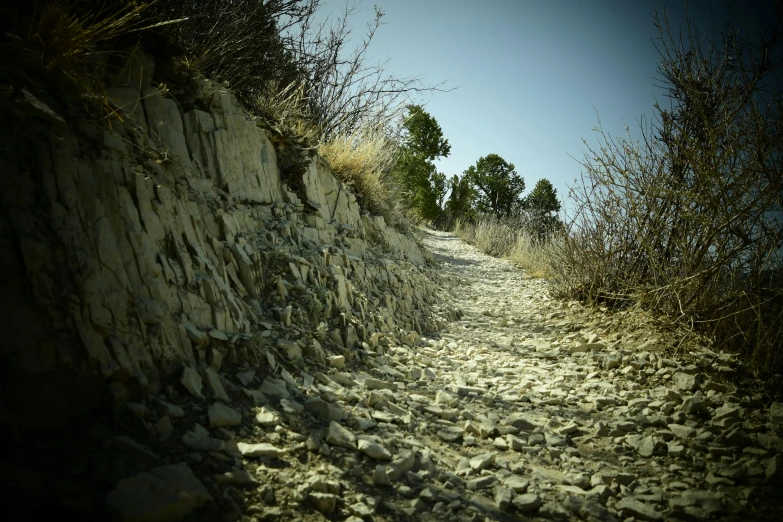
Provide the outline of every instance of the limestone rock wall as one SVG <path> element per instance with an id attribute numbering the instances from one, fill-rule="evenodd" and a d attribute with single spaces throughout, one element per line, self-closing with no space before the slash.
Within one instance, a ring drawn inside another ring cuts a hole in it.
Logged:
<path id="1" fill-rule="evenodd" d="M 45 94 L 18 88 L 6 88 L 2 124 L 2 216 L 0 220 L 0 261 L 3 267 L 2 306 L 4 341 L 2 351 L 2 410 L 13 422 L 48 423 L 97 403 L 108 382 L 125 381 L 123 390 L 152 391 L 187 367 L 202 367 L 209 360 L 266 338 L 286 337 L 315 358 L 323 358 L 322 346 L 337 351 L 375 344 L 386 335 L 413 336 L 430 327 L 429 304 L 433 284 L 422 252 L 411 238 L 386 225 L 383 218 L 362 214 L 353 194 L 334 177 L 325 161 L 315 157 L 303 178 L 303 201 L 281 181 L 274 149 L 264 131 L 237 104 L 233 96 L 203 81 L 198 85 L 198 105 L 184 111 L 178 101 L 156 89 L 142 71 L 153 71 L 153 64 L 146 58 L 147 68 L 132 71 L 126 84 L 113 85 L 106 91 L 122 121 L 113 119 L 111 131 L 101 124 L 90 123 Z M 323 314 L 324 338 L 313 341 L 314 315 Z"/>

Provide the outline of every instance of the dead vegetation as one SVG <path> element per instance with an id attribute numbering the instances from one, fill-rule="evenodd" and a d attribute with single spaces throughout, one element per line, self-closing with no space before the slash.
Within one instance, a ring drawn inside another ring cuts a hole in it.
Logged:
<path id="1" fill-rule="evenodd" d="M 719 39 L 706 39 L 689 20 L 685 37 L 675 37 L 664 15 L 655 19 L 659 30 L 660 78 L 669 103 L 655 103 L 656 117 L 653 122 L 640 121 L 640 137 L 611 138 L 598 126 L 599 146 L 588 148 L 581 163 L 585 173 L 570 195 L 576 207 L 569 223 L 569 232 L 556 246 L 551 259 L 552 282 L 557 294 L 620 309 L 636 306 L 658 314 L 691 332 L 708 335 L 715 347 L 740 352 L 748 365 L 760 371 L 779 371 L 783 365 L 783 226 L 781 215 L 783 192 L 781 111 L 783 104 L 780 81 L 782 23 L 755 42 L 739 34 L 730 21 Z"/>

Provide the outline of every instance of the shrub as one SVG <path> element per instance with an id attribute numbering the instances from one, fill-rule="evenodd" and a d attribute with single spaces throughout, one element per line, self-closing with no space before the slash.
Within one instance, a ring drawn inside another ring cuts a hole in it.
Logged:
<path id="1" fill-rule="evenodd" d="M 653 124 L 640 123 L 641 139 L 634 141 L 628 129 L 626 138 L 612 139 L 598 125 L 599 147 L 589 147 L 582 165 L 586 172 L 571 193 L 576 210 L 569 224 L 569 232 L 555 250 L 552 279 L 559 294 L 618 307 L 638 305 L 712 337 L 717 346 L 740 350 L 757 369 L 779 369 L 783 360 L 783 287 L 781 276 L 783 176 L 783 137 L 781 85 L 772 82 L 780 66 L 781 23 L 757 44 L 741 37 L 729 22 L 720 42 L 704 40 L 688 19 L 686 40 L 672 37 L 667 21 L 656 16 L 662 61 L 659 71 L 671 102 L 669 108 L 655 103 L 657 117 Z"/>

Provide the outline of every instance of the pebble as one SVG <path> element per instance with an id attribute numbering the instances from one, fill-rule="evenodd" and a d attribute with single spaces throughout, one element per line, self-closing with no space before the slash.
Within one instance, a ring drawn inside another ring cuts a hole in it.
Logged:
<path id="1" fill-rule="evenodd" d="M 268 443 L 246 444 L 248 443 L 238 442 L 237 447 L 242 456 L 251 457 L 268 457 L 281 458 L 286 454 L 286 450 L 274 446 L 274 445 Z"/>
<path id="2" fill-rule="evenodd" d="M 354 434 L 338 423 L 332 420 L 329 425 L 326 437 L 326 441 L 330 444 L 349 449 L 356 449 L 356 438 Z"/>

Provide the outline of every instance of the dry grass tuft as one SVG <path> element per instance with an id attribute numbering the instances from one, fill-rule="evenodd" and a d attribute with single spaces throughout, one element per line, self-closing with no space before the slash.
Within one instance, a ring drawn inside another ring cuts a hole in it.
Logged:
<path id="1" fill-rule="evenodd" d="M 154 23 L 145 13 L 154 2 L 112 2 L 100 3 L 87 0 L 59 0 L 40 3 L 34 11 L 26 37 L 7 32 L 8 42 L 0 50 L 4 55 L 5 73 L 13 75 L 19 73 L 47 82 L 66 80 L 76 87 L 84 99 L 98 102 L 105 111 L 108 122 L 114 117 L 121 119 L 105 94 L 104 73 L 109 56 L 125 56 L 131 53 L 114 50 L 113 45 L 117 38 L 129 34 L 179 22 L 179 20 Z"/>
<path id="2" fill-rule="evenodd" d="M 142 15 L 150 4 L 130 2 L 126 4 L 111 3 L 96 10 L 89 10 L 75 0 L 45 2 L 36 13 L 27 38 L 21 50 L 30 60 L 48 75 L 63 75 L 81 84 L 85 76 L 83 66 L 95 62 L 95 55 L 99 52 L 98 45 L 130 32 L 144 29 L 146 24 Z"/>
<path id="3" fill-rule="evenodd" d="M 390 171 L 396 160 L 397 149 L 395 142 L 378 127 L 363 127 L 348 135 L 339 135 L 320 145 L 318 151 L 327 161 L 336 177 L 351 187 L 363 208 L 373 214 L 386 216 L 399 209 L 399 202 L 390 178 Z"/>
<path id="4" fill-rule="evenodd" d="M 543 242 L 536 239 L 517 219 L 498 219 L 491 216 L 485 216 L 477 220 L 475 224 L 457 221 L 455 232 L 465 241 L 475 246 L 485 253 L 497 257 L 506 258 L 523 268 L 530 277 L 539 278 L 548 278 L 551 274 L 550 256 L 552 248 L 552 240 Z"/>

